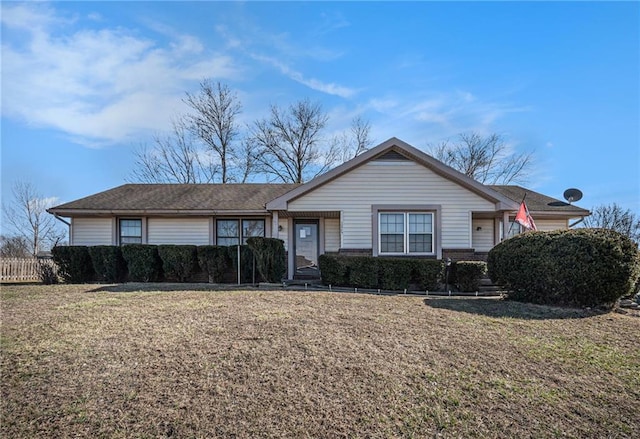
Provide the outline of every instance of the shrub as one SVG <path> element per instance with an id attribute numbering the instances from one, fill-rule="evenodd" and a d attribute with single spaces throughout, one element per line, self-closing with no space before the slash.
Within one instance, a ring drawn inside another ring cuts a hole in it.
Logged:
<path id="1" fill-rule="evenodd" d="M 208 274 L 209 282 L 218 283 L 223 282 L 225 273 L 228 271 L 231 264 L 227 247 L 219 246 L 198 246 L 197 251 L 198 260 L 200 267 Z"/>
<path id="2" fill-rule="evenodd" d="M 122 254 L 127 264 L 130 280 L 140 282 L 156 282 L 160 280 L 162 276 L 162 262 L 158 254 L 157 246 L 145 244 L 128 244 L 121 247 Z"/>
<path id="3" fill-rule="evenodd" d="M 397 291 L 407 289 L 414 286 L 422 290 L 435 290 L 440 279 L 443 265 L 442 261 L 429 259 L 397 258 L 383 258 L 367 256 L 347 256 L 321 255 L 319 259 L 320 270 L 324 284 L 365 288 L 377 288 Z"/>
<path id="4" fill-rule="evenodd" d="M 347 266 L 350 286 L 365 288 L 378 288 L 379 282 L 378 276 L 379 272 L 378 258 L 362 256 L 353 256 L 345 259 Z"/>
<path id="5" fill-rule="evenodd" d="M 379 288 L 387 290 L 401 290 L 408 289 L 410 286 L 413 271 L 415 266 L 412 259 L 400 258 L 377 258 L 379 273 Z"/>
<path id="6" fill-rule="evenodd" d="M 120 247 L 116 246 L 93 246 L 88 248 L 94 270 L 99 281 L 111 283 L 118 282 L 123 282 L 126 278 L 127 269 L 126 262 L 123 257 Z"/>
<path id="7" fill-rule="evenodd" d="M 327 285 L 344 286 L 349 286 L 349 280 L 348 267 L 346 261 L 347 257 L 330 255 L 323 254 L 319 256 L 319 267 L 323 283 Z"/>
<path id="8" fill-rule="evenodd" d="M 255 237 L 247 238 L 247 244 L 252 250 L 255 257 L 257 269 L 262 279 L 268 282 L 280 282 L 286 273 L 287 267 L 286 255 L 284 247 L 284 241 L 275 238 Z"/>
<path id="9" fill-rule="evenodd" d="M 240 245 L 240 283 L 250 283 L 254 282 L 255 276 L 254 256 L 252 250 L 246 245 Z M 226 247 L 231 262 L 230 266 L 233 272 L 234 279 L 237 281 L 238 260 L 238 245 Z"/>
<path id="10" fill-rule="evenodd" d="M 57 246 L 52 249 L 53 259 L 58 267 L 58 272 L 60 276 L 65 283 L 84 283 L 93 280 L 94 272 L 90 256 L 88 251 L 88 247 L 84 246 Z"/>
<path id="11" fill-rule="evenodd" d="M 437 289 L 439 283 L 443 276 L 444 264 L 442 260 L 428 259 L 413 259 L 412 283 L 416 284 L 420 290 L 427 291 L 425 290 L 433 291 Z"/>
<path id="12" fill-rule="evenodd" d="M 162 262 L 162 266 L 165 276 L 175 279 L 180 282 L 186 282 L 192 274 L 198 270 L 197 253 L 197 249 L 195 245 L 159 245 L 157 249 Z"/>
<path id="13" fill-rule="evenodd" d="M 460 291 L 469 292 L 478 291 L 481 278 L 486 274 L 487 268 L 486 262 L 480 261 L 458 261 L 455 263 L 456 269 L 457 284 L 460 290 Z"/>
<path id="14" fill-rule="evenodd" d="M 523 234 L 502 242 L 489 252 L 488 263 L 489 275 L 493 281 L 510 289 L 509 297 L 513 299 L 537 303 L 569 305 L 574 306 L 611 306 L 618 298 L 631 293 L 640 273 L 640 259 L 637 245 L 629 238 L 615 231 L 602 229 L 577 229 L 549 232 L 536 232 Z"/>
<path id="15" fill-rule="evenodd" d="M 56 267 L 52 260 L 39 260 L 37 270 L 38 268 L 38 275 L 41 282 L 45 285 L 57 284 L 59 280 Z"/>

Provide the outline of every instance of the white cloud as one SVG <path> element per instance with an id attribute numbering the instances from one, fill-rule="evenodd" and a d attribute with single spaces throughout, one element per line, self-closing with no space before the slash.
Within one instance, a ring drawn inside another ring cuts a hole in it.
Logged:
<path id="1" fill-rule="evenodd" d="M 159 130 L 167 127 L 170 117 L 181 110 L 183 93 L 192 83 L 206 77 L 229 78 L 238 74 L 231 57 L 206 52 L 201 42 L 194 36 L 181 34 L 165 29 L 165 34 L 170 36 L 170 42 L 163 46 L 151 39 L 141 37 L 134 32 L 121 28 L 80 28 L 78 23 L 58 15 L 44 4 L 2 5 L 2 27 L 20 32 L 20 38 L 5 31 L 2 46 L 3 72 L 2 114 L 34 125 L 58 129 L 83 143 L 96 144 L 130 141 L 143 130 Z"/>
<path id="2" fill-rule="evenodd" d="M 314 78 L 305 78 L 303 74 L 291 68 L 277 59 L 257 54 L 251 54 L 250 56 L 255 60 L 267 63 L 277 68 L 283 74 L 291 79 L 304 85 L 314 90 L 341 97 L 348 98 L 352 96 L 356 93 L 355 89 L 343 86 L 333 83 L 327 83 Z"/>

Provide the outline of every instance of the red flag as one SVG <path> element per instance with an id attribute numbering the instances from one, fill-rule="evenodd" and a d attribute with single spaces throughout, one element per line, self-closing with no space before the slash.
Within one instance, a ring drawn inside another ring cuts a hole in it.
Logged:
<path id="1" fill-rule="evenodd" d="M 521 204 L 517 214 L 515 218 L 515 221 L 524 227 L 529 230 L 537 230 L 535 223 L 529 212 L 527 207 L 524 201 Z"/>

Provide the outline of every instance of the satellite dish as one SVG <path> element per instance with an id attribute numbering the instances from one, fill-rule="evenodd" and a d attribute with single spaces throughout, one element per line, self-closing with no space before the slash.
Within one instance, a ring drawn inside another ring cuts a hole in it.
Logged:
<path id="1" fill-rule="evenodd" d="M 566 200 L 570 203 L 577 201 L 578 201 L 583 197 L 583 193 L 578 189 L 574 188 L 570 188 L 570 189 L 565 190 L 563 195 Z"/>

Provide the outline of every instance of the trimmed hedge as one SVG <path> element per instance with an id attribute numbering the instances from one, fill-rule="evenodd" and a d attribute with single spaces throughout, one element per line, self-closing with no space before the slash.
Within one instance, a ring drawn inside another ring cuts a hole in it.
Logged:
<path id="1" fill-rule="evenodd" d="M 493 281 L 510 289 L 509 298 L 516 300 L 544 304 L 553 304 L 575 306 L 612 306 L 617 299 L 631 293 L 640 275 L 640 256 L 637 245 L 628 237 L 612 230 L 598 229 L 577 229 L 548 232 L 533 232 L 520 235 L 504 241 L 496 246 L 488 254 L 488 272 Z"/>
<path id="2" fill-rule="evenodd" d="M 240 245 L 240 262 L 241 266 L 240 275 L 240 283 L 253 283 L 255 278 L 254 259 L 253 251 L 246 245 Z M 233 273 L 233 282 L 237 282 L 238 258 L 237 254 L 238 250 L 238 245 L 236 245 L 226 247 L 231 262 L 230 266 Z"/>
<path id="3" fill-rule="evenodd" d="M 247 239 L 247 245 L 251 248 L 256 259 L 256 267 L 262 279 L 268 282 L 276 283 L 281 281 L 286 272 L 287 268 L 286 253 L 284 247 L 284 241 L 275 238 L 257 237 L 252 237 Z"/>
<path id="4" fill-rule="evenodd" d="M 57 246 L 52 249 L 53 260 L 58 265 L 58 275 L 62 278 L 63 282 L 76 284 L 89 282 L 93 280 L 95 274 L 89 251 L 87 246 Z"/>
<path id="5" fill-rule="evenodd" d="M 348 266 L 345 260 L 346 256 L 338 256 L 323 254 L 319 256 L 319 261 L 318 263 L 323 283 L 327 285 L 344 286 L 348 286 Z"/>
<path id="6" fill-rule="evenodd" d="M 219 246 L 212 246 L 206 245 L 197 247 L 197 255 L 199 264 L 201 268 L 208 276 L 210 283 L 223 283 L 225 275 L 231 265 L 229 254 L 227 247 Z"/>
<path id="7" fill-rule="evenodd" d="M 162 261 L 159 256 L 157 246 L 145 244 L 128 244 L 121 247 L 122 254 L 128 266 L 129 276 L 129 280 L 140 282 L 158 282 L 162 277 Z"/>
<path id="8" fill-rule="evenodd" d="M 433 291 L 437 290 L 444 274 L 444 263 L 442 260 L 428 259 L 413 259 L 414 270 L 412 276 L 413 280 L 419 289 L 423 291 Z"/>
<path id="9" fill-rule="evenodd" d="M 122 282 L 126 279 L 127 271 L 127 265 L 122 255 L 121 248 L 117 246 L 93 246 L 88 248 L 89 253 L 93 266 L 98 281 L 110 283 L 117 283 Z"/>
<path id="10" fill-rule="evenodd" d="M 436 290 L 443 272 L 443 264 L 441 260 L 404 258 L 385 258 L 373 257 L 321 255 L 319 259 L 320 270 L 323 283 L 329 285 L 365 288 L 377 288 L 385 290 L 402 290 L 412 288 L 423 290 Z"/>
<path id="11" fill-rule="evenodd" d="M 175 279 L 180 282 L 186 282 L 193 273 L 198 271 L 197 248 L 195 245 L 159 245 L 157 248 L 159 257 L 162 261 L 163 272 L 166 277 Z"/>
<path id="12" fill-rule="evenodd" d="M 473 292 L 479 290 L 481 278 L 487 273 L 487 263 L 483 261 L 458 261 L 455 263 L 457 283 L 459 290 L 465 292 Z"/>

